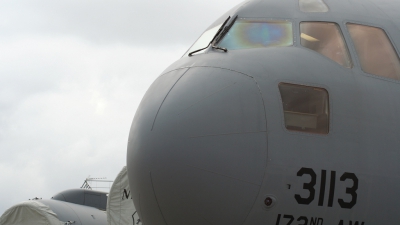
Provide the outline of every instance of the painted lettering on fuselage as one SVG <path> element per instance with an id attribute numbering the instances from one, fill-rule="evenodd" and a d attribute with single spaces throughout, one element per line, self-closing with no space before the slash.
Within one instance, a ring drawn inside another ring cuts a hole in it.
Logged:
<path id="1" fill-rule="evenodd" d="M 315 187 L 317 180 L 317 176 L 312 168 L 307 168 L 303 167 L 297 172 L 297 176 L 301 177 L 304 176 L 310 176 L 311 178 L 310 182 L 303 184 L 303 189 L 309 192 L 309 196 L 302 196 L 298 194 L 294 196 L 298 204 L 308 205 L 314 201 L 316 192 Z M 339 198 L 337 201 L 341 208 L 350 209 L 356 205 L 357 201 L 358 180 L 357 176 L 353 173 L 345 172 L 340 176 L 340 181 L 352 180 L 354 184 L 350 187 L 346 187 L 346 194 L 351 195 L 351 200 L 347 202 Z M 330 180 L 328 202 L 327 207 L 333 207 L 336 184 L 336 171 L 330 171 Z M 321 183 L 319 193 L 318 206 L 323 206 L 325 198 L 326 178 L 327 170 L 321 170 Z"/>
<path id="2" fill-rule="evenodd" d="M 275 225 L 323 225 L 324 223 L 324 219 L 320 217 L 312 217 L 302 216 L 296 217 L 292 215 L 286 214 L 278 214 L 277 217 Z M 339 220 L 341 221 L 337 224 L 340 225 L 365 225 L 365 223 L 364 222 L 354 221 L 349 220 L 346 224 L 345 220 Z"/>
<path id="3" fill-rule="evenodd" d="M 292 215 L 284 214 L 278 214 L 276 222 L 276 225 L 323 225 L 323 218 L 316 217 L 312 217 L 302 216 L 296 217 Z"/>
<path id="4" fill-rule="evenodd" d="M 122 194 L 123 196 L 122 195 L 122 200 L 127 199 L 129 199 L 130 194 L 130 190 L 128 191 L 125 189 L 124 189 Z"/>

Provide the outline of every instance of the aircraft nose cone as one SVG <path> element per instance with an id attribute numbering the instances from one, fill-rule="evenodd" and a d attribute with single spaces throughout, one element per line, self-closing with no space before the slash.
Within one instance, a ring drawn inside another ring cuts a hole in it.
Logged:
<path id="1" fill-rule="evenodd" d="M 201 224 L 236 225 L 243 224 L 255 201 L 260 189 L 266 165 L 267 154 L 266 135 L 266 120 L 263 100 L 256 82 L 252 77 L 226 69 L 205 67 L 177 69 L 159 77 L 148 90 L 137 111 L 130 132 L 127 157 L 128 174 L 134 202 L 144 225 L 160 224 L 193 225 Z"/>

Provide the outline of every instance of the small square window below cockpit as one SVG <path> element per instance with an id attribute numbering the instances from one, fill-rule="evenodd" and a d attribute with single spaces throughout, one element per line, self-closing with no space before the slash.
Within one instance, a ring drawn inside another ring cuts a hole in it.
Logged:
<path id="1" fill-rule="evenodd" d="M 400 80 L 400 61 L 398 56 L 390 40 L 386 34 L 384 30 L 374 27 L 356 24 L 348 23 L 347 26 L 352 39 L 354 43 L 355 48 L 360 61 L 361 67 L 364 72 L 376 75 L 393 79 Z"/>
<path id="2" fill-rule="evenodd" d="M 352 64 L 347 47 L 342 34 L 339 27 L 336 23 L 326 22 L 300 22 L 300 29 L 301 45 L 307 48 L 317 52 L 321 54 L 334 61 L 340 65 L 347 68 L 351 68 Z"/>
<path id="3" fill-rule="evenodd" d="M 280 83 L 279 86 L 282 102 L 284 115 L 284 120 L 285 126 L 288 130 L 306 132 L 310 133 L 325 134 L 329 134 L 329 100 L 328 93 L 325 89 L 316 87 L 306 86 L 284 83 Z"/>

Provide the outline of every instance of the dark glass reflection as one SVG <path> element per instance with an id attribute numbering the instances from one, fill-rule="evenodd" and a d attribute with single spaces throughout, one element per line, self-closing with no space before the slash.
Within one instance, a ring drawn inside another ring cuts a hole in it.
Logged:
<path id="1" fill-rule="evenodd" d="M 286 128 L 289 130 L 322 134 L 327 134 L 329 131 L 329 102 L 328 93 L 325 89 L 321 88 L 306 86 L 283 83 L 279 83 L 279 88 L 282 100 L 284 115 L 284 120 Z"/>

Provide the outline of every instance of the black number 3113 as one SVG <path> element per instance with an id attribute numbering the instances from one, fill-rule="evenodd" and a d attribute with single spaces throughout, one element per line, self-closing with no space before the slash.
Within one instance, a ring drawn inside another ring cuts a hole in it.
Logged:
<path id="1" fill-rule="evenodd" d="M 311 178 L 310 182 L 303 184 L 303 189 L 309 192 L 308 196 L 302 196 L 298 194 L 294 196 L 298 204 L 308 205 L 314 201 L 316 192 L 315 187 L 317 180 L 317 176 L 313 169 L 303 167 L 297 172 L 297 176 L 301 177 L 304 176 L 308 176 Z M 353 187 L 346 187 L 346 194 L 351 195 L 351 200 L 348 202 L 346 202 L 342 199 L 338 199 L 338 202 L 341 208 L 345 208 L 350 209 L 356 205 L 357 201 L 358 179 L 356 175 L 353 173 L 344 172 L 340 177 L 340 181 L 351 180 L 353 181 Z M 322 169 L 321 174 L 321 180 L 318 201 L 318 206 L 323 206 L 325 197 L 326 180 L 327 176 L 326 175 L 327 171 Z M 335 190 L 336 175 L 336 171 L 330 171 L 330 180 L 328 202 L 328 207 L 332 207 L 333 205 Z"/>

